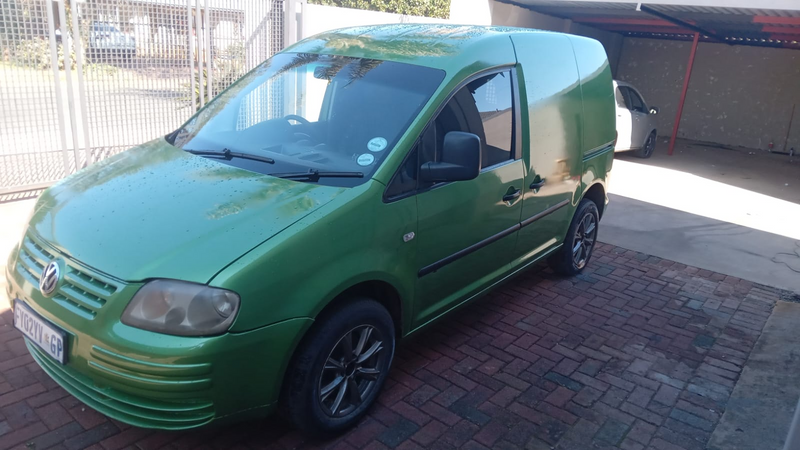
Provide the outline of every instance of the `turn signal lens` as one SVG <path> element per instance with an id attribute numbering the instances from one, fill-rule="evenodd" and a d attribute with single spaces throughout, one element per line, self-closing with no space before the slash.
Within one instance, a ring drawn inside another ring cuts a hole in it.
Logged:
<path id="1" fill-rule="evenodd" d="M 209 336 L 223 333 L 229 329 L 238 311 L 240 299 L 235 292 L 198 284 L 169 280 L 156 280 L 147 283 L 136 293 L 125 310 L 121 319 L 124 324 L 138 328 L 165 334 L 185 336 Z"/>

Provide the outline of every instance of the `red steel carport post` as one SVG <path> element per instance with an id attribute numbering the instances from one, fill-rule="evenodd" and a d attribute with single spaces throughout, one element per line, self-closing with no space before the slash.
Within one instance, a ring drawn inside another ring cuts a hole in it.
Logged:
<path id="1" fill-rule="evenodd" d="M 695 32 L 692 46 L 686 72 L 680 101 L 678 107 L 672 134 L 669 145 L 668 156 L 673 154 L 678 131 L 689 84 L 692 72 L 700 35 L 698 32 Z"/>

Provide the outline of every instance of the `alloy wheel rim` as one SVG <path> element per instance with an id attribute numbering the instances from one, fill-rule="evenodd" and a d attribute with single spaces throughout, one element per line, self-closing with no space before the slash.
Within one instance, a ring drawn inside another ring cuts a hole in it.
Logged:
<path id="1" fill-rule="evenodd" d="M 651 134 L 648 138 L 646 145 L 646 154 L 649 156 L 653 152 L 655 145 L 655 138 L 653 134 Z"/>
<path id="2" fill-rule="evenodd" d="M 331 417 L 340 418 L 346 416 L 356 410 L 377 387 L 377 381 L 381 374 L 381 368 L 385 355 L 381 333 L 374 327 L 369 325 L 362 325 L 354 328 L 342 336 L 333 348 L 325 361 L 319 381 L 318 392 L 318 401 L 324 412 Z"/>
<path id="3" fill-rule="evenodd" d="M 572 252 L 573 262 L 576 268 L 581 269 L 586 265 L 592 250 L 596 239 L 597 223 L 593 214 L 587 213 L 582 219 L 576 231 Z"/>

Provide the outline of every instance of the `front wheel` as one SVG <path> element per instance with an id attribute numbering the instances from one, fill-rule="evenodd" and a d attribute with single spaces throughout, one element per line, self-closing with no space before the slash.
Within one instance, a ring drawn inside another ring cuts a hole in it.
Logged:
<path id="1" fill-rule="evenodd" d="M 582 199 L 573 218 L 561 249 L 550 257 L 548 261 L 551 267 L 556 273 L 568 276 L 577 275 L 585 268 L 589 261 L 596 242 L 599 219 L 599 213 L 596 205 L 592 200 Z"/>
<path id="2" fill-rule="evenodd" d="M 298 350 L 287 373 L 282 400 L 282 405 L 297 428 L 309 435 L 328 435 L 340 432 L 354 425 L 360 420 L 377 397 L 389 372 L 395 349 L 395 332 L 392 319 L 387 310 L 378 302 L 368 299 L 359 299 L 350 302 L 331 313 L 320 317 Z"/>
<path id="3" fill-rule="evenodd" d="M 649 158 L 654 152 L 656 146 L 657 136 L 656 131 L 652 131 L 649 135 L 642 148 L 636 151 L 636 156 L 643 158 Z"/>

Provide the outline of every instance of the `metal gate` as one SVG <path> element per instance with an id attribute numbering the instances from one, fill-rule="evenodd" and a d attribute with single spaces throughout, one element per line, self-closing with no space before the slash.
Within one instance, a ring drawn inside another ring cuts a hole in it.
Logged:
<path id="1" fill-rule="evenodd" d="M 285 43 L 294 41 L 297 33 L 294 10 L 294 2 L 281 0 L 0 0 L 0 202 L 33 195 L 53 182 L 91 163 L 174 130 L 200 107 L 244 73 L 283 48 Z"/>

